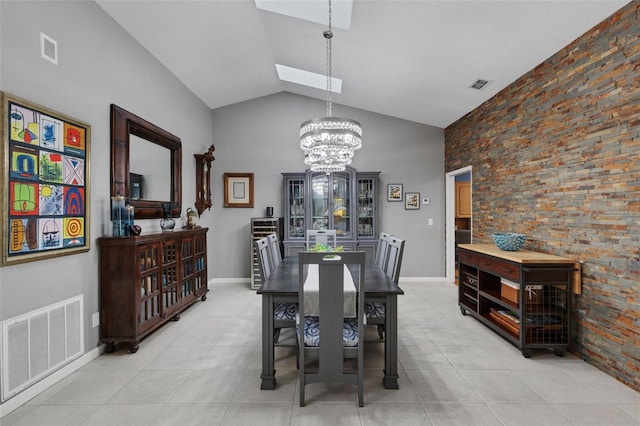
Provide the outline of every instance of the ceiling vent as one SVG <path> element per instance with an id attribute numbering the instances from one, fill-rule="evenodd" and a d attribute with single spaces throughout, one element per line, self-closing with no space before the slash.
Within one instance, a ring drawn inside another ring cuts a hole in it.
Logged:
<path id="1" fill-rule="evenodd" d="M 489 80 L 481 79 L 477 79 L 476 81 L 471 84 L 470 88 L 476 89 L 478 90 L 482 90 L 485 86 L 489 84 L 490 82 Z"/>

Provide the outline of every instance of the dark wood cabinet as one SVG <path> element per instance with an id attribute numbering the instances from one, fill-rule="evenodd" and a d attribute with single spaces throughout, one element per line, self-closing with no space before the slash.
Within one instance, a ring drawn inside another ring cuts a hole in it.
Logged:
<path id="1" fill-rule="evenodd" d="M 130 353 L 138 351 L 140 340 L 169 320 L 178 320 L 181 312 L 200 298 L 204 302 L 208 291 L 207 282 L 207 247 L 206 238 L 207 228 L 192 229 L 128 237 L 104 237 L 98 239 L 100 251 L 100 297 L 101 339 L 106 345 L 106 352 L 113 352 L 117 342 L 128 342 Z"/>
<path id="2" fill-rule="evenodd" d="M 458 249 L 458 260 L 459 306 L 463 315 L 471 315 L 518 347 L 526 358 L 531 356 L 532 349 L 553 349 L 557 355 L 563 355 L 565 350 L 570 348 L 571 341 L 570 324 L 571 302 L 571 282 L 574 270 L 574 261 L 567 258 L 525 250 L 511 252 L 500 250 L 492 244 L 459 244 Z"/>

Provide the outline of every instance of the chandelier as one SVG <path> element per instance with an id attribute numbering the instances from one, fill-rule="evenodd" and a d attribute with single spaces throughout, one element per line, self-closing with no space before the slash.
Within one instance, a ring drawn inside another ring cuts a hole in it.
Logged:
<path id="1" fill-rule="evenodd" d="M 302 123 L 300 131 L 300 147 L 305 153 L 305 163 L 313 171 L 328 173 L 344 171 L 346 165 L 351 164 L 354 152 L 362 147 L 362 130 L 360 124 L 356 121 L 351 119 L 332 117 L 332 41 L 331 0 L 329 0 L 329 30 L 322 32 L 326 42 L 327 66 L 327 104 L 326 117 L 312 119 Z"/>

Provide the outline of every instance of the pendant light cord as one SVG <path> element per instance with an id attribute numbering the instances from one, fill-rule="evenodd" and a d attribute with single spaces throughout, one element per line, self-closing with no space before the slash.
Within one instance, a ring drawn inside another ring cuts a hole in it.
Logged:
<path id="1" fill-rule="evenodd" d="M 332 30 L 332 11 L 331 0 L 329 0 L 329 29 L 323 33 L 326 40 L 327 69 L 327 117 L 332 117 L 332 39 L 333 35 Z"/>

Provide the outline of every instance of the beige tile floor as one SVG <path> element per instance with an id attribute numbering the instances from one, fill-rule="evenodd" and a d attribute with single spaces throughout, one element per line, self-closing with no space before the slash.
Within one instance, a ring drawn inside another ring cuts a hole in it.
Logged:
<path id="1" fill-rule="evenodd" d="M 104 354 L 0 420 L 2 426 L 25 425 L 41 426 L 54 425 L 332 425 L 519 425 L 640 425 L 640 393 L 636 392 L 570 354 L 561 358 L 548 351 L 536 351 L 531 359 L 525 359 L 519 351 L 472 318 L 461 315 L 456 303 L 456 287 L 448 283 L 413 282 L 401 284 L 406 294 L 399 298 L 399 390 L 385 390 L 381 384 L 382 344 L 370 343 L 366 346 L 365 407 L 357 407 L 355 387 L 335 384 L 314 384 L 307 387 L 307 406 L 299 407 L 294 351 L 289 348 L 278 348 L 276 354 L 277 390 L 260 392 L 260 297 L 243 285 L 232 283 L 214 284 L 205 303 L 199 302 L 183 313 L 179 322 L 171 322 L 143 341 L 137 354 L 129 354 L 124 347 L 113 354 Z M 375 328 L 367 334 L 376 337 Z"/>

